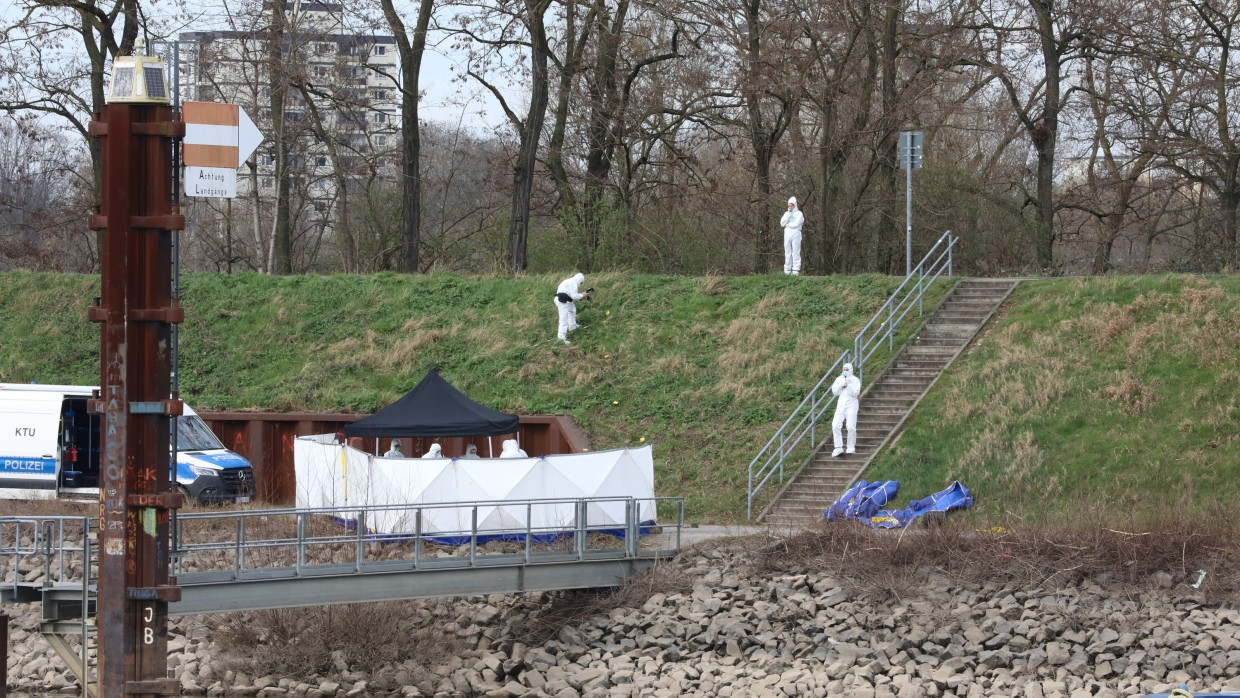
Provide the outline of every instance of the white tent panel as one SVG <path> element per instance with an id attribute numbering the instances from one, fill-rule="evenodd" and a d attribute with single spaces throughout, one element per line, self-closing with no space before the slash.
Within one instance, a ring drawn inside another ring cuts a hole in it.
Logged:
<path id="1" fill-rule="evenodd" d="M 468 534 L 472 524 L 473 506 L 433 506 L 465 502 L 490 502 L 477 508 L 479 533 L 563 530 L 576 526 L 574 502 L 548 502 L 529 505 L 522 500 L 615 497 L 617 501 L 590 504 L 587 514 L 589 526 L 620 526 L 625 522 L 626 498 L 638 500 L 641 521 L 655 520 L 652 452 L 650 447 L 520 459 L 397 459 L 376 457 L 336 442 L 333 434 L 299 437 L 294 446 L 298 506 L 390 506 L 390 510 L 372 513 L 366 527 L 381 533 L 413 533 L 416 529 L 415 510 L 422 505 L 422 530 L 426 533 Z"/>

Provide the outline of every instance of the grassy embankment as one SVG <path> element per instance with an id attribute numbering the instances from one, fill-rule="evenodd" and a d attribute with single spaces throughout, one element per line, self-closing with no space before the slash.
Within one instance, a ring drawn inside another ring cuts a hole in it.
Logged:
<path id="1" fill-rule="evenodd" d="M 583 304 L 572 348 L 556 343 L 550 294 L 559 277 L 467 278 L 453 275 L 337 277 L 189 276 L 184 282 L 187 319 L 182 332 L 183 393 L 201 408 L 371 411 L 392 401 L 434 367 L 473 398 L 502 410 L 574 415 L 599 449 L 648 442 L 654 446 L 657 492 L 687 497 L 690 521 L 738 521 L 743 519 L 746 463 L 898 282 L 885 277 L 809 278 L 681 278 L 609 274 L 590 277 L 597 300 Z M 977 495 L 973 518 L 1011 523 L 1081 519 L 1122 523 L 1167 512 L 1216 513 L 1240 494 L 1240 279 L 1166 276 L 1025 282 L 980 339 L 934 387 L 897 442 L 864 477 L 902 481 L 900 504 L 960 480 Z M 83 318 L 99 281 L 92 277 L 16 273 L 0 275 L 0 380 L 95 383 L 98 331 Z"/>
<path id="2" fill-rule="evenodd" d="M 1041 281 L 1021 285 L 982 337 L 938 383 L 914 414 L 895 447 L 882 454 L 867 479 L 899 479 L 903 495 L 923 496 L 958 478 L 976 494 L 975 518 L 1013 523 L 1095 521 L 1116 525 L 1166 517 L 1217 515 L 1234 518 L 1230 510 L 1240 491 L 1240 277 L 1161 276 Z"/>
<path id="3" fill-rule="evenodd" d="M 496 409 L 524 413 L 568 413 L 577 419 L 597 449 L 648 443 L 653 445 L 658 495 L 685 495 L 691 522 L 741 521 L 744 517 L 747 463 L 900 281 L 879 276 L 789 278 L 782 275 L 690 278 L 618 274 L 590 275 L 588 285 L 598 288 L 594 301 L 579 304 L 580 329 L 569 348 L 555 340 L 555 311 L 551 298 L 561 275 L 517 279 L 440 274 L 408 277 L 394 275 L 273 278 L 246 275 L 191 275 L 182 279 L 186 320 L 181 333 L 182 396 L 198 409 L 373 411 L 401 396 L 433 368 L 471 397 Z M 91 384 L 98 382 L 98 329 L 84 320 L 90 299 L 98 294 L 98 277 L 13 273 L 0 275 L 0 381 Z M 934 302 L 947 288 L 940 283 Z"/>

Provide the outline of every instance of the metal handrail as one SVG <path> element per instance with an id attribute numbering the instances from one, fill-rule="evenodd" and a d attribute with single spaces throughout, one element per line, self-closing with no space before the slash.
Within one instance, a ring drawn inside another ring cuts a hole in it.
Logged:
<path id="1" fill-rule="evenodd" d="M 958 239 L 949 229 L 937 241 L 856 336 L 851 349 L 846 349 L 750 462 L 748 472 L 747 518 L 752 520 L 754 499 L 759 491 L 776 476 L 781 484 L 785 478 L 785 465 L 789 457 L 808 436 L 812 447 L 818 444 L 817 432 L 818 422 L 834 403 L 837 396 L 830 393 L 829 382 L 843 363 L 853 362 L 855 374 L 862 379 L 865 365 L 885 339 L 893 352 L 896 331 L 916 304 L 919 316 L 924 313 L 924 296 L 929 287 L 943 275 L 951 277 L 953 265 L 952 252 Z"/>
<path id="2" fill-rule="evenodd" d="M 211 577 L 213 573 L 184 572 L 182 563 L 187 556 L 206 554 L 227 555 L 232 561 L 231 577 L 236 578 L 261 571 L 271 572 L 272 566 L 263 564 L 264 552 L 286 551 L 278 557 L 283 576 L 298 576 L 340 563 L 308 563 L 307 549 L 313 546 L 336 546 L 349 549 L 347 564 L 357 572 L 366 571 L 372 561 L 366 557 L 376 542 L 408 541 L 412 556 L 404 559 L 414 570 L 424 567 L 432 558 L 424 554 L 423 545 L 453 538 L 467 539 L 468 555 L 452 561 L 469 567 L 514 562 L 511 554 L 483 551 L 480 537 L 515 535 L 525 538 L 524 552 L 517 562 L 537 562 L 551 554 L 533 550 L 531 541 L 540 536 L 564 534 L 573 536 L 571 559 L 581 560 L 596 552 L 587 546 L 587 534 L 599 531 L 623 531 L 626 537 L 622 548 L 610 548 L 627 559 L 671 555 L 679 551 L 684 518 L 683 497 L 597 497 L 583 498 L 472 501 L 451 503 L 229 510 L 177 513 L 170 531 L 172 570 L 181 584 L 191 583 L 198 574 Z M 20 561 L 42 555 L 46 581 L 92 584 L 89 568 L 93 554 L 89 533 L 97 527 L 97 518 L 51 517 L 0 517 L 0 570 L 11 555 L 14 592 L 22 582 L 18 570 Z M 426 532 L 423 527 L 423 513 L 438 509 L 468 510 L 472 525 L 462 530 Z M 525 522 L 506 528 L 479 527 L 479 510 L 494 507 L 525 509 Z M 383 512 L 408 512 L 415 523 L 414 532 L 390 534 L 369 530 L 367 524 Z M 643 550 L 637 543 L 644 526 L 657 525 L 666 532 L 674 528 L 670 547 Z M 571 521 L 534 525 L 534 513 L 544 506 L 566 506 L 574 513 Z M 308 535 L 307 522 L 324 517 L 355 522 L 350 529 L 319 535 Z M 662 524 L 640 519 L 645 502 L 674 506 L 675 522 Z M 624 504 L 624 520 L 613 523 L 587 520 L 592 507 L 609 504 Z M 195 540 L 193 523 L 210 524 L 219 521 L 216 540 Z M 67 568 L 68 552 L 84 556 L 83 574 Z M 294 532 L 287 536 L 270 520 L 285 519 Z M 82 540 L 78 545 L 76 529 L 66 535 L 66 526 L 81 526 Z"/>
<path id="3" fill-rule="evenodd" d="M 93 521 L 90 517 L 74 516 L 24 516 L 0 517 L 0 569 L 7 569 L 13 576 L 12 584 L 0 582 L 0 586 L 15 589 L 22 583 L 19 564 L 23 559 L 41 557 L 44 583 L 55 583 L 70 580 L 71 574 L 67 553 L 81 553 L 89 551 L 90 544 L 89 537 Z M 11 567 L 4 561 L 11 558 Z M 75 545 L 78 541 L 80 527 L 81 542 Z M 23 543 L 26 538 L 30 543 Z"/>

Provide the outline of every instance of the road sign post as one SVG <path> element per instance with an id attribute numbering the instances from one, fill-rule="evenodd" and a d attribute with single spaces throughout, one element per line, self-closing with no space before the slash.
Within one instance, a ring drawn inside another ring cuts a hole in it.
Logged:
<path id="1" fill-rule="evenodd" d="M 182 119 L 185 123 L 186 134 L 183 142 L 184 182 L 186 196 L 217 198 L 231 198 L 236 196 L 236 171 L 263 140 L 261 133 L 245 111 L 237 104 L 197 102 L 186 102 L 182 107 Z"/>
<path id="2" fill-rule="evenodd" d="M 922 168 L 923 132 L 904 131 L 900 133 L 899 152 L 901 168 L 906 171 L 906 276 L 911 275 L 912 242 L 912 170 Z"/>

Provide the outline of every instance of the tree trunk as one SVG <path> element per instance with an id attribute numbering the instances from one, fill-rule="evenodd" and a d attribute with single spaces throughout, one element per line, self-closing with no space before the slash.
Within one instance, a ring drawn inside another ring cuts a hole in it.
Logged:
<path id="1" fill-rule="evenodd" d="M 614 18 L 604 11 L 596 13 L 599 26 L 597 56 L 589 91 L 591 105 L 587 129 L 587 157 L 584 188 L 584 217 L 586 232 L 585 264 L 588 271 L 593 269 L 595 254 L 600 243 L 600 231 L 604 205 L 604 193 L 615 150 L 615 121 L 618 104 L 616 68 L 623 29 L 629 5 L 628 0 L 619 0 Z"/>
<path id="2" fill-rule="evenodd" d="M 418 110 L 420 66 L 425 48 L 426 36 L 433 8 L 433 0 L 421 0 L 412 42 L 408 37 L 405 26 L 391 0 L 380 0 L 384 15 L 395 38 L 399 57 L 402 80 L 402 227 L 400 249 L 400 272 L 415 273 L 419 271 L 420 225 L 420 135 Z"/>
<path id="3" fill-rule="evenodd" d="M 902 120 L 897 111 L 897 59 L 899 51 L 897 33 L 900 14 L 898 0 L 889 0 L 884 13 L 881 53 L 883 130 L 880 145 L 880 180 L 887 190 L 887 213 L 878 227 L 880 237 L 876 242 L 878 272 L 893 274 L 901 271 L 898 262 L 905 256 L 902 252 L 905 235 L 900 225 L 904 218 L 901 205 L 898 159 L 898 136 Z"/>
<path id="4" fill-rule="evenodd" d="M 1041 119 L 1035 123 L 1031 138 L 1037 154 L 1037 198 L 1036 205 L 1040 221 L 1035 237 L 1035 251 L 1039 268 L 1049 271 L 1053 265 L 1053 247 L 1055 239 L 1054 166 L 1057 143 L 1058 119 L 1061 108 L 1061 58 L 1060 43 L 1055 34 L 1056 28 L 1051 15 L 1051 0 L 1029 0 L 1037 18 L 1043 61 L 1046 75 L 1044 105 Z"/>
<path id="5" fill-rule="evenodd" d="M 513 179 L 512 217 L 509 234 L 509 270 L 514 274 L 523 272 L 527 266 L 527 247 L 530 223 L 530 201 L 538 146 L 542 132 L 549 95 L 549 77 L 547 68 L 549 48 L 543 19 L 551 0 L 526 0 L 527 24 L 530 35 L 531 67 L 531 90 L 528 114 L 520 133 L 520 146 Z"/>
<path id="6" fill-rule="evenodd" d="M 574 217 L 578 216 L 576 195 L 569 182 L 563 159 L 563 146 L 567 129 L 567 120 L 574 81 L 579 71 L 582 51 L 588 39 L 593 11 L 588 16 L 578 37 L 576 23 L 576 3 L 568 3 L 565 8 L 567 44 L 565 48 L 565 57 L 560 72 L 554 121 L 547 152 L 547 166 L 559 193 L 563 208 Z"/>
<path id="7" fill-rule="evenodd" d="M 284 107 L 288 82 L 285 78 L 284 69 L 286 62 L 283 43 L 287 35 L 286 7 L 284 3 L 271 3 L 271 29 L 268 36 L 268 72 L 274 153 L 276 200 L 276 214 L 273 231 L 272 253 L 269 259 L 269 273 L 285 275 L 292 273 L 292 242 L 289 199 L 290 191 L 288 153 L 288 145 L 285 141 L 284 120 Z"/>

